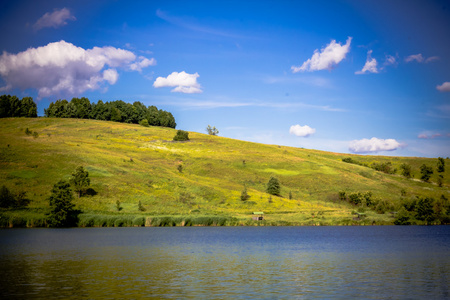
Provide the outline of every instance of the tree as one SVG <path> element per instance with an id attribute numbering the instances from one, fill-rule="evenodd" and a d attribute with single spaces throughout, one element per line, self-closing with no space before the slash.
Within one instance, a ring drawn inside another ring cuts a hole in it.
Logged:
<path id="1" fill-rule="evenodd" d="M 396 219 L 394 220 L 394 224 L 397 225 L 411 225 L 410 219 L 410 215 L 407 210 L 403 207 L 397 212 Z"/>
<path id="2" fill-rule="evenodd" d="M 274 195 L 279 196 L 281 188 L 280 183 L 278 179 L 274 177 L 271 177 L 268 182 L 266 192 L 272 195 Z"/>
<path id="3" fill-rule="evenodd" d="M 445 162 L 443 158 L 442 157 L 438 157 L 437 168 L 437 172 L 440 173 L 445 172 Z"/>
<path id="4" fill-rule="evenodd" d="M 407 178 L 411 178 L 412 177 L 411 172 L 411 166 L 408 164 L 404 163 L 403 162 L 400 166 L 402 176 L 403 176 Z"/>
<path id="5" fill-rule="evenodd" d="M 3 208 L 8 208 L 14 206 L 15 200 L 14 196 L 4 184 L 0 189 L 0 207 Z"/>
<path id="6" fill-rule="evenodd" d="M 180 130 L 179 129 L 173 139 L 175 141 L 188 141 L 189 139 L 189 133 L 186 131 Z"/>
<path id="7" fill-rule="evenodd" d="M 216 127 L 211 127 L 209 124 L 206 129 L 207 133 L 210 135 L 214 135 L 214 136 L 218 135 L 219 131 Z"/>
<path id="8" fill-rule="evenodd" d="M 51 211 L 47 219 L 49 227 L 70 227 L 76 225 L 78 212 L 74 209 L 73 198 L 72 190 L 69 183 L 65 180 L 61 180 L 54 185 L 49 198 L 50 207 Z"/>
<path id="9" fill-rule="evenodd" d="M 75 191 L 78 193 L 78 197 L 81 197 L 86 191 L 90 184 L 90 180 L 88 171 L 87 171 L 81 166 L 80 165 L 72 175 L 72 177 L 70 180 L 71 185 L 73 186 Z"/>
<path id="10" fill-rule="evenodd" d="M 248 195 L 247 190 L 245 185 L 244 184 L 244 188 L 242 192 L 241 193 L 241 200 L 243 201 L 247 201 L 250 197 L 250 195 Z"/>
<path id="11" fill-rule="evenodd" d="M 435 218 L 433 207 L 433 205 L 434 199 L 426 197 L 427 198 L 420 198 L 418 202 L 417 201 L 416 214 L 416 219 L 427 222 L 426 223 L 426 224 L 430 224 Z"/>
<path id="12" fill-rule="evenodd" d="M 421 179 L 426 182 L 428 182 L 430 178 L 433 173 L 433 169 L 430 167 L 424 164 L 420 167 L 421 173 Z"/>
<path id="13" fill-rule="evenodd" d="M 145 211 L 146 210 L 144 206 L 142 204 L 140 200 L 139 199 L 138 206 L 139 211 Z"/>
<path id="14" fill-rule="evenodd" d="M 3 185 L 0 189 L 0 208 L 11 208 L 11 207 L 15 208 L 27 206 L 29 204 L 30 200 L 26 198 L 26 192 L 20 192 L 17 194 L 13 194 L 7 187 Z"/>

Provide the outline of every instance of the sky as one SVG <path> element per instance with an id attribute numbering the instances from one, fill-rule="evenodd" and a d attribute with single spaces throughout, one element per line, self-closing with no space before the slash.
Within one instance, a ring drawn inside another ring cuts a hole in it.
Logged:
<path id="1" fill-rule="evenodd" d="M 450 157 L 450 1 L 370 1 L 119 1 L 15 1 L 0 1 L 0 94 L 16 95 L 20 98 L 30 96 L 37 102 L 39 115 L 43 115 L 50 102 L 75 97 L 88 97 L 91 102 L 121 100 L 132 103 L 136 101 L 172 112 L 176 120 L 178 129 L 206 133 L 207 125 L 216 126 L 220 136 L 255 142 L 345 153 L 372 155 L 435 157 Z"/>

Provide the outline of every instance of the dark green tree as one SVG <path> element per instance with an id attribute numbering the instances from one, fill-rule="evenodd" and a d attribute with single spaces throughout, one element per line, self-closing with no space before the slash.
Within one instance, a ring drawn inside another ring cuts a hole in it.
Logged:
<path id="1" fill-rule="evenodd" d="M 417 203 L 416 210 L 416 219 L 419 220 L 423 221 L 427 224 L 431 224 L 434 221 L 435 217 L 433 206 L 434 199 L 426 197 L 427 198 L 420 198 Z"/>
<path id="2" fill-rule="evenodd" d="M 421 168 L 420 166 L 421 174 L 421 180 L 428 182 L 430 178 L 433 173 L 433 169 L 430 167 L 424 164 L 422 164 Z"/>
<path id="3" fill-rule="evenodd" d="M 186 131 L 180 130 L 179 129 L 173 139 L 175 141 L 188 141 L 189 139 L 189 133 Z"/>
<path id="4" fill-rule="evenodd" d="M 3 208 L 7 208 L 11 207 L 15 205 L 15 198 L 14 196 L 4 184 L 0 189 L 0 207 Z"/>
<path id="5" fill-rule="evenodd" d="M 402 176 L 407 177 L 405 178 L 410 178 L 412 177 L 411 170 L 411 166 L 408 164 L 404 163 L 403 162 L 400 166 Z"/>
<path id="6" fill-rule="evenodd" d="M 442 157 L 438 157 L 437 168 L 437 172 L 440 173 L 445 172 L 445 161 Z"/>
<path id="7" fill-rule="evenodd" d="M 397 212 L 396 219 L 394 220 L 394 224 L 397 225 L 411 225 L 410 217 L 410 213 L 403 207 Z"/>
<path id="8" fill-rule="evenodd" d="M 267 193 L 271 194 L 272 195 L 280 196 L 281 187 L 278 179 L 272 176 L 269 180 L 267 184 L 267 190 L 266 188 Z"/>
<path id="9" fill-rule="evenodd" d="M 90 180 L 88 171 L 86 170 L 81 166 L 80 165 L 72 175 L 72 178 L 70 179 L 70 183 L 74 189 L 78 194 L 78 197 L 81 197 L 86 191 L 90 184 Z"/>
<path id="10" fill-rule="evenodd" d="M 36 104 L 31 97 L 23 97 L 21 101 L 21 117 L 37 117 L 37 106 Z"/>
<path id="11" fill-rule="evenodd" d="M 144 206 L 142 204 L 140 200 L 139 199 L 138 206 L 139 211 L 145 211 L 146 210 Z"/>
<path id="12" fill-rule="evenodd" d="M 244 184 L 244 188 L 241 193 L 241 197 L 240 197 L 242 201 L 247 201 L 250 197 L 250 195 L 248 195 L 247 190 L 245 185 Z"/>
<path id="13" fill-rule="evenodd" d="M 47 220 L 49 227 L 71 227 L 76 225 L 78 215 L 78 211 L 74 209 L 73 198 L 72 190 L 69 183 L 65 180 L 61 180 L 55 184 L 52 190 L 49 198 L 50 208 L 51 210 L 48 216 Z"/>

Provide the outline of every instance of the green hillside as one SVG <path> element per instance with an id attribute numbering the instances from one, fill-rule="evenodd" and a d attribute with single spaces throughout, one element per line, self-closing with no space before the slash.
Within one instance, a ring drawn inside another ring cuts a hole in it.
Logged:
<path id="1" fill-rule="evenodd" d="M 79 165 L 89 171 L 93 192 L 80 198 L 75 197 L 76 208 L 81 209 L 80 225 L 125 225 L 160 224 L 172 220 L 170 224 L 182 225 L 200 219 L 218 225 L 339 225 L 364 224 L 393 224 L 397 212 L 422 198 L 434 198 L 432 205 L 436 214 L 447 215 L 450 181 L 450 162 L 445 158 L 445 173 L 436 172 L 437 159 L 425 158 L 371 156 L 352 155 L 246 142 L 222 137 L 190 132 L 190 141 L 174 142 L 175 129 L 90 120 L 41 118 L 0 118 L 0 186 L 5 186 L 14 193 L 24 192 L 31 201 L 26 209 L 2 209 L 0 219 L 2 226 L 33 226 L 44 225 L 45 213 L 49 210 L 48 198 L 53 185 L 61 179 L 69 179 Z M 372 206 L 354 205 L 339 197 L 339 192 L 350 194 L 371 192 Z M 343 162 L 348 157 L 362 164 L 391 162 L 397 174 L 387 174 L 366 166 Z M 272 175 L 281 182 L 281 197 L 269 195 L 266 191 L 267 183 Z M 419 180 L 421 164 L 432 166 L 434 173 L 428 183 Z M 400 175 L 400 166 L 404 162 L 412 167 L 413 178 L 408 179 Z M 264 221 L 252 221 L 252 212 L 264 212 Z M 245 187 L 250 197 L 247 201 L 241 201 L 241 193 Z M 438 175 L 443 175 L 442 186 L 438 186 Z M 415 212 L 411 209 L 408 213 L 413 222 Z M 38 134 L 25 135 L 26 128 Z M 138 210 L 139 200 L 146 211 Z M 122 210 L 117 209 L 118 199 Z"/>

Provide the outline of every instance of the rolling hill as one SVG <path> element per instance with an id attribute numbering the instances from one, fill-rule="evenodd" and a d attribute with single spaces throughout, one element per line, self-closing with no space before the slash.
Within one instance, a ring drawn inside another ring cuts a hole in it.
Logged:
<path id="1" fill-rule="evenodd" d="M 172 225 L 184 225 L 189 220 L 209 218 L 208 225 L 215 224 L 222 217 L 222 225 L 338 225 L 365 224 L 393 224 L 397 212 L 403 209 L 405 203 L 428 197 L 436 200 L 434 205 L 443 205 L 444 209 L 440 212 L 445 214 L 449 196 L 449 159 L 444 159 L 447 167 L 444 173 L 436 173 L 437 158 L 394 157 L 350 155 L 282 146 L 253 143 L 193 132 L 189 133 L 190 141 L 174 142 L 175 129 L 81 119 L 29 118 L 0 118 L 0 183 L 14 193 L 25 192 L 31 203 L 25 209 L 1 209 L 0 218 L 2 226 L 45 226 L 45 214 L 49 209 L 48 198 L 53 185 L 61 179 L 69 179 L 79 165 L 88 170 L 91 181 L 91 193 L 75 200 L 76 207 L 83 212 L 80 216 L 80 226 L 107 225 L 158 224 L 154 221 L 171 218 Z M 373 206 L 354 205 L 339 197 L 339 193 L 369 195 Z M 281 184 L 281 196 L 273 196 L 266 193 L 266 184 L 273 175 Z M 367 166 L 389 162 L 398 170 L 395 174 L 386 174 Z M 420 180 L 420 166 L 424 164 L 433 167 L 434 173 L 428 183 Z M 398 172 L 402 163 L 411 165 L 413 178 L 407 179 Z M 265 221 L 251 221 L 252 212 L 264 212 Z M 247 201 L 241 201 L 241 193 L 245 188 L 250 197 Z M 341 160 L 349 158 L 360 164 L 346 163 Z M 439 175 L 443 175 L 442 186 L 437 185 Z M 146 211 L 137 209 L 139 201 Z M 27 128 L 35 134 L 25 134 Z M 117 210 L 118 200 L 122 210 Z"/>

